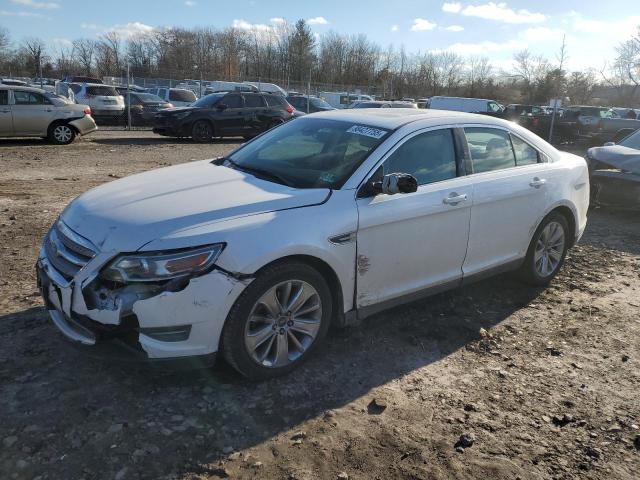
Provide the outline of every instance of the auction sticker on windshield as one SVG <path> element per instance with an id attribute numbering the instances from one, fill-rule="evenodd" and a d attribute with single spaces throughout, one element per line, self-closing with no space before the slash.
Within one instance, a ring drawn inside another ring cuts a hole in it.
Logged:
<path id="1" fill-rule="evenodd" d="M 367 136 L 372 138 L 379 139 L 383 137 L 387 132 L 387 131 L 370 127 L 358 125 L 355 125 L 347 130 L 347 133 L 352 133 Z"/>

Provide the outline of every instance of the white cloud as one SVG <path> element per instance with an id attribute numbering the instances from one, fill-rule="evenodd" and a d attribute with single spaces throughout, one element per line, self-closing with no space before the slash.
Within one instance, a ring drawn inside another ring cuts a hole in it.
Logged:
<path id="1" fill-rule="evenodd" d="M 539 23 L 545 21 L 546 17 L 544 14 L 531 12 L 525 9 L 515 10 L 508 8 L 507 4 L 503 2 L 499 3 L 489 2 L 487 4 L 477 5 L 470 5 L 461 10 L 462 15 L 514 24 Z"/>
<path id="2" fill-rule="evenodd" d="M 526 43 L 516 40 L 510 40 L 506 42 L 500 43 L 489 41 L 485 41 L 477 43 L 456 43 L 451 45 L 444 50 L 449 51 L 462 55 L 486 55 L 497 52 L 506 51 L 514 51 L 519 49 L 526 48 Z"/>
<path id="3" fill-rule="evenodd" d="M 606 38 L 608 42 L 625 40 L 635 34 L 640 23 L 640 16 L 627 16 L 624 20 L 614 21 L 604 21 L 587 19 L 578 14 L 574 13 L 572 15 L 574 18 L 572 27 L 574 31 L 584 34 L 606 34 Z"/>
<path id="4" fill-rule="evenodd" d="M 0 10 L 0 16 L 21 17 L 32 17 L 32 18 L 36 17 L 40 18 L 44 16 L 43 15 L 36 13 L 31 12 L 19 11 L 16 12 L 12 11 Z"/>
<path id="5" fill-rule="evenodd" d="M 532 27 L 520 32 L 519 37 L 529 42 L 535 43 L 548 42 L 560 42 L 565 34 L 565 31 L 559 28 L 539 27 Z"/>
<path id="6" fill-rule="evenodd" d="M 270 21 L 272 24 L 281 25 L 285 24 L 287 23 L 285 19 L 281 17 L 273 17 L 275 18 L 271 18 Z"/>
<path id="7" fill-rule="evenodd" d="M 60 4 L 55 2 L 40 2 L 33 0 L 10 0 L 12 3 L 36 9 L 43 9 L 48 10 L 60 8 Z"/>
<path id="8" fill-rule="evenodd" d="M 460 3 L 456 2 L 444 2 L 442 6 L 442 11 L 450 13 L 458 13 L 462 9 L 462 5 Z"/>
<path id="9" fill-rule="evenodd" d="M 324 17 L 320 16 L 316 17 L 307 19 L 307 24 L 312 25 L 325 25 L 329 23 Z"/>
<path id="10" fill-rule="evenodd" d="M 70 48 L 73 46 L 73 42 L 69 39 L 65 38 L 53 38 L 52 40 L 51 38 L 51 42 L 54 46 L 61 47 Z"/>
<path id="11" fill-rule="evenodd" d="M 154 27 L 144 24 L 140 22 L 131 22 L 126 24 L 120 25 L 115 25 L 106 29 L 105 32 L 114 32 L 121 36 L 122 38 L 127 39 L 140 35 L 150 33 L 154 31 Z"/>
<path id="12" fill-rule="evenodd" d="M 80 24 L 82 29 L 91 30 L 97 30 L 101 28 L 103 28 L 94 23 L 88 23 L 84 22 Z"/>
<path id="13" fill-rule="evenodd" d="M 446 26 L 445 30 L 455 32 L 459 32 L 464 30 L 464 27 L 463 27 L 459 25 L 452 25 L 447 27 Z"/>
<path id="14" fill-rule="evenodd" d="M 193 7 L 197 5 L 197 2 L 193 0 L 185 0 L 184 4 L 189 7 Z"/>
<path id="15" fill-rule="evenodd" d="M 238 29 L 243 30 L 264 31 L 269 31 L 272 27 L 268 25 L 262 24 L 253 24 L 242 19 L 234 19 L 232 23 L 232 27 Z"/>
<path id="16" fill-rule="evenodd" d="M 390 31 L 393 32 L 397 32 L 399 30 L 399 26 L 396 24 L 395 24 L 391 26 Z"/>
<path id="17" fill-rule="evenodd" d="M 436 27 L 436 23 L 430 22 L 429 20 L 421 18 L 417 18 L 413 20 L 413 24 L 410 29 L 412 31 L 425 31 L 432 30 Z"/>

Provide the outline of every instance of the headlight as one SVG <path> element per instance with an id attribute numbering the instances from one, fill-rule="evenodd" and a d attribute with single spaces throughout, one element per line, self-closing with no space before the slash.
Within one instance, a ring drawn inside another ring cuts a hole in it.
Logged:
<path id="1" fill-rule="evenodd" d="M 118 257 L 102 272 L 101 276 L 109 280 L 121 282 L 137 282 L 160 281 L 204 272 L 213 266 L 225 246 L 224 242 L 212 245 L 171 253 L 152 253 L 133 255 L 125 255 Z"/>

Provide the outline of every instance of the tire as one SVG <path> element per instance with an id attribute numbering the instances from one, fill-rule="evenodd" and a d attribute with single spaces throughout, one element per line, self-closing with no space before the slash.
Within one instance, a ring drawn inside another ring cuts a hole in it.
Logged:
<path id="1" fill-rule="evenodd" d="M 239 297 L 230 311 L 222 333 L 221 348 L 224 357 L 230 365 L 247 378 L 254 380 L 263 380 L 287 374 L 308 359 L 326 336 L 332 316 L 332 296 L 324 277 L 316 270 L 303 262 L 293 261 L 266 267 Z M 279 302 L 268 300 L 273 299 L 289 300 L 296 310 L 283 309 L 278 312 Z M 299 290 L 304 296 L 295 297 Z"/>
<path id="2" fill-rule="evenodd" d="M 557 212 L 552 212 L 540 223 L 533 236 L 524 262 L 520 268 L 521 277 L 525 282 L 535 286 L 546 286 L 557 274 L 564 262 L 569 245 L 571 233 L 565 216 Z"/>
<path id="3" fill-rule="evenodd" d="M 192 138 L 195 142 L 200 143 L 210 143 L 213 138 L 213 128 L 210 122 L 203 120 L 198 120 L 193 124 L 192 129 Z"/>
<path id="4" fill-rule="evenodd" d="M 74 128 L 67 124 L 63 123 L 57 123 L 50 126 L 48 130 L 48 135 L 47 137 L 50 142 L 57 145 L 65 145 L 69 144 L 73 142 L 76 136 L 76 132 Z"/>

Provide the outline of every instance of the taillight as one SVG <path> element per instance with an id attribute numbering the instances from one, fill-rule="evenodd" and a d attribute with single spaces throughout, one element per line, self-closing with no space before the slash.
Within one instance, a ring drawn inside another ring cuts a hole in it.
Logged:
<path id="1" fill-rule="evenodd" d="M 598 125 L 598 129 L 602 130 L 604 126 L 604 124 L 603 120 L 599 120 Z"/>
<path id="2" fill-rule="evenodd" d="M 85 106 L 84 110 L 84 114 L 87 115 L 91 115 L 92 112 L 90 106 Z"/>
<path id="3" fill-rule="evenodd" d="M 294 110 L 294 108 L 288 103 L 287 102 L 286 111 L 291 114 L 292 114 Z"/>
<path id="4" fill-rule="evenodd" d="M 532 121 L 534 127 L 537 127 L 539 124 L 539 119 L 540 121 L 539 117 L 534 117 Z"/>

